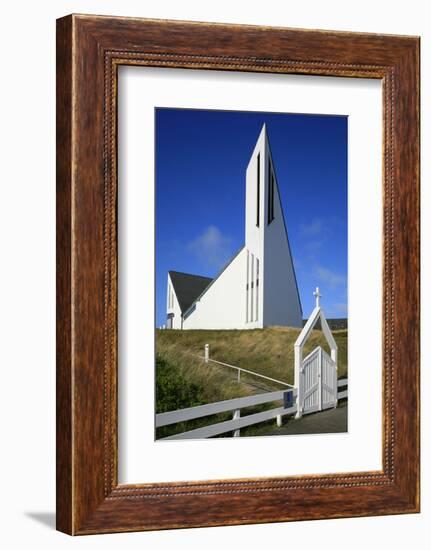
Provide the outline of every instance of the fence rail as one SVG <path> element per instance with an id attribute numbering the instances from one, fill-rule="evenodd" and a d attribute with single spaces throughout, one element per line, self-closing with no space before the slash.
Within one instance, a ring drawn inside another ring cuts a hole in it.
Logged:
<path id="1" fill-rule="evenodd" d="M 346 389 L 342 391 L 338 391 L 337 399 L 342 399 L 347 398 L 348 390 L 347 392 L 348 379 L 346 378 L 344 379 L 340 379 L 337 384 L 339 389 L 341 387 L 346 387 Z"/>
<path id="2" fill-rule="evenodd" d="M 163 438 L 163 440 L 193 439 L 208 438 L 228 432 L 234 432 L 234 435 L 239 436 L 239 430 L 244 427 L 261 423 L 276 418 L 277 425 L 281 426 L 281 418 L 286 415 L 293 415 L 298 410 L 295 401 L 298 392 L 294 389 L 266 393 L 223 401 L 164 413 L 156 414 L 156 427 L 171 425 L 180 422 L 197 419 L 215 414 L 234 411 L 233 419 L 198 428 Z M 284 400 L 283 406 L 241 417 L 240 410 L 247 407 Z M 340 379 L 337 383 L 338 388 L 347 386 L 348 379 Z M 347 398 L 347 389 L 338 393 L 338 399 Z"/>
<path id="3" fill-rule="evenodd" d="M 165 440 L 180 439 L 192 439 L 207 438 L 227 432 L 239 430 L 247 426 L 256 424 L 275 418 L 280 415 L 293 414 L 296 412 L 296 405 L 289 408 L 280 407 L 243 417 L 239 417 L 231 420 L 192 430 L 164 438 Z"/>
<path id="4" fill-rule="evenodd" d="M 276 401 L 283 400 L 285 391 L 277 391 L 275 392 L 265 393 L 222 401 L 209 404 L 192 407 L 164 413 L 160 413 L 156 415 L 156 427 L 160 427 L 174 424 L 180 422 L 196 419 L 211 415 L 266 403 Z M 295 391 L 293 397 L 297 397 Z"/>

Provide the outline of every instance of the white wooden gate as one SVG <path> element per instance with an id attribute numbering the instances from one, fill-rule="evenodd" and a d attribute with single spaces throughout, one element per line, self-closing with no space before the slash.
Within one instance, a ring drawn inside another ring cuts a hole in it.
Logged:
<path id="1" fill-rule="evenodd" d="M 337 406 L 337 394 L 338 390 L 337 383 L 337 365 L 327 353 L 321 347 L 321 389 L 322 393 L 321 402 L 321 410 L 328 408 Z"/>
<path id="2" fill-rule="evenodd" d="M 314 412 L 320 410 L 321 394 L 320 376 L 321 362 L 320 347 L 318 347 L 309 354 L 303 361 L 302 371 L 303 389 L 303 402 L 301 408 L 303 414 Z"/>
<path id="3" fill-rule="evenodd" d="M 320 346 L 315 349 L 303 360 L 302 369 L 302 382 L 303 386 L 302 397 L 302 414 L 306 414 L 336 406 L 337 402 L 337 371 L 336 364 L 326 352 Z"/>

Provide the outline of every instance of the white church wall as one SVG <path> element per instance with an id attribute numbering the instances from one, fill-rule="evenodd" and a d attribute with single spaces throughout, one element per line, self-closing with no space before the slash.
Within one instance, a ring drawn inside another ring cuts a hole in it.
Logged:
<path id="1" fill-rule="evenodd" d="M 274 181 L 274 218 L 271 223 L 266 225 L 264 241 L 264 270 L 265 276 L 263 282 L 264 316 L 263 322 L 265 326 L 278 325 L 285 326 L 302 327 L 302 314 L 290 249 L 284 222 L 277 182 Z M 267 211 L 267 204 L 265 210 Z"/>
<path id="2" fill-rule="evenodd" d="M 167 316 L 173 314 L 172 322 L 172 326 L 170 328 L 167 324 L 167 328 L 178 329 L 182 329 L 181 313 L 181 309 L 169 274 L 168 273 L 167 294 Z"/>
<path id="3" fill-rule="evenodd" d="M 245 328 L 262 328 L 263 324 L 263 320 L 262 309 L 263 305 L 262 292 L 262 272 L 263 272 L 261 259 L 247 249 L 246 268 L 246 284 L 245 288 L 246 298 L 246 307 Z"/>
<path id="4" fill-rule="evenodd" d="M 246 263 L 247 253 L 244 247 L 239 253 L 207 290 L 196 303 L 196 308 L 188 317 L 183 320 L 183 329 L 240 329 L 247 328 L 245 323 L 246 309 L 246 294 L 245 290 L 246 282 Z"/>

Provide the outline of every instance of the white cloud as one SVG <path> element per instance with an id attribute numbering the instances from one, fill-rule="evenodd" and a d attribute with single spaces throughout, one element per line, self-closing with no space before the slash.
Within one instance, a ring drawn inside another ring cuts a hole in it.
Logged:
<path id="1" fill-rule="evenodd" d="M 347 304 L 344 302 L 340 303 L 337 303 L 333 304 L 332 308 L 339 314 L 343 314 L 346 315 L 347 313 Z"/>
<path id="2" fill-rule="evenodd" d="M 331 232 L 328 224 L 328 220 L 315 217 L 308 223 L 302 223 L 299 228 L 302 236 L 302 248 L 308 255 L 310 261 L 315 261 L 324 248 Z"/>
<path id="3" fill-rule="evenodd" d="M 331 288 L 333 288 L 340 285 L 344 285 L 346 282 L 346 277 L 321 266 L 317 266 L 315 269 L 316 276 L 323 282 L 321 283 L 325 283 Z"/>
<path id="4" fill-rule="evenodd" d="M 188 251 L 192 253 L 205 267 L 215 269 L 217 270 L 224 266 L 231 257 L 231 239 L 223 235 L 221 231 L 216 226 L 210 225 L 196 238 L 187 245 Z"/>
<path id="5" fill-rule="evenodd" d="M 322 240 L 313 240 L 309 241 L 304 244 L 304 248 L 312 258 L 318 254 L 322 249 L 324 244 L 324 239 L 320 239 Z"/>
<path id="6" fill-rule="evenodd" d="M 324 231 L 324 225 L 322 220 L 318 218 L 313 218 L 310 223 L 301 224 L 300 227 L 301 232 L 305 235 L 310 236 L 314 236 L 321 235 Z"/>

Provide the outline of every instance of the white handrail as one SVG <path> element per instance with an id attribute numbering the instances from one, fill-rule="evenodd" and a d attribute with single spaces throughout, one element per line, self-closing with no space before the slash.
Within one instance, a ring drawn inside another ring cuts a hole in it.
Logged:
<path id="1" fill-rule="evenodd" d="M 205 362 L 210 361 L 217 364 L 238 370 L 238 372 L 244 372 L 252 375 L 258 377 L 271 381 L 290 388 L 294 388 L 294 386 L 285 382 L 254 372 L 237 366 L 232 365 L 219 361 L 210 358 L 206 356 L 205 357 L 201 356 L 195 356 L 206 361 Z"/>

